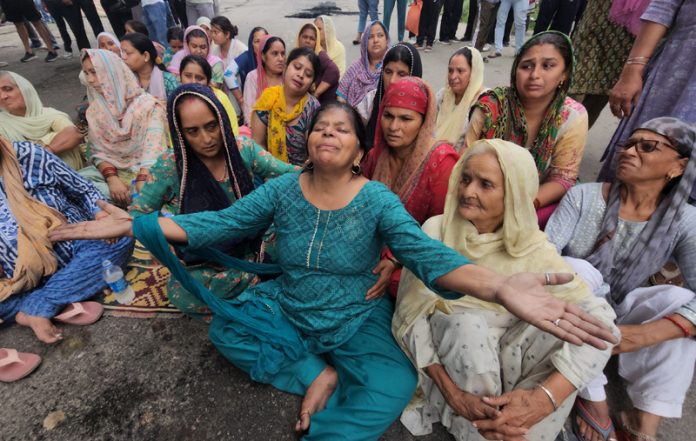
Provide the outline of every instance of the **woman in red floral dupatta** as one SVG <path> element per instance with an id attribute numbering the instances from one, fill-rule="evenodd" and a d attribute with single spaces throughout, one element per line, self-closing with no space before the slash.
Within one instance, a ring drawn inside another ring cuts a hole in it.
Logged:
<path id="1" fill-rule="evenodd" d="M 512 69 L 510 86 L 496 88 L 482 95 L 472 109 L 468 130 L 463 141 L 458 142 L 464 150 L 478 140 L 499 138 L 519 145 L 527 149 L 533 156 L 539 173 L 540 187 L 534 202 L 540 227 L 543 228 L 564 195 L 576 182 L 588 135 L 588 118 L 586 110 L 582 105 L 568 96 L 568 90 L 572 82 L 575 63 L 572 44 L 566 35 L 556 31 L 547 31 L 535 35 L 526 42 L 515 59 Z"/>

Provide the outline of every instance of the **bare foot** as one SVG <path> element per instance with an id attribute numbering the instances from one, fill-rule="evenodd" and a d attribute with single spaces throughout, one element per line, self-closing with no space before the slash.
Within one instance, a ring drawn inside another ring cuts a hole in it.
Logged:
<path id="1" fill-rule="evenodd" d="M 597 401 L 581 400 L 582 404 L 590 415 L 603 427 L 607 427 L 611 421 L 609 407 L 606 401 Z M 598 433 L 583 419 L 579 416 L 576 416 L 576 420 L 579 428 L 579 433 L 582 437 L 581 441 L 603 441 L 604 438 Z M 613 430 L 608 439 L 616 439 L 616 434 Z"/>
<path id="2" fill-rule="evenodd" d="M 18 312 L 15 319 L 18 324 L 31 328 L 39 340 L 45 343 L 54 343 L 62 339 L 62 333 L 58 328 L 54 326 L 50 319 L 44 317 L 30 316 L 22 312 Z"/>
<path id="3" fill-rule="evenodd" d="M 308 389 L 302 403 L 300 415 L 295 427 L 296 432 L 302 432 L 308 430 L 310 425 L 310 419 L 313 414 L 323 409 L 336 388 L 338 381 L 337 373 L 333 367 L 327 366 L 311 384 Z"/>

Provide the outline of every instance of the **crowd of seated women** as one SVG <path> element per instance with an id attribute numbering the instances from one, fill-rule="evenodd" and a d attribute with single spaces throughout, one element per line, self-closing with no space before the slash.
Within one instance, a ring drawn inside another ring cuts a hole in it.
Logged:
<path id="1" fill-rule="evenodd" d="M 80 80 L 87 90 L 76 125 L 65 113 L 44 106 L 30 81 L 15 73 L 0 71 L 0 323 L 29 326 L 41 341 L 52 344 L 62 338 L 57 324 L 91 312 L 89 299 L 105 287 L 99 271 L 103 260 L 126 266 L 136 240 L 172 272 L 167 287 L 169 301 L 187 315 L 208 324 L 209 338 L 226 358 L 253 379 L 304 397 L 295 428 L 306 440 L 375 440 L 398 418 L 413 435 L 426 435 L 440 421 L 457 439 L 553 440 L 570 414 L 573 432 L 582 440 L 650 440 L 657 436 L 661 418 L 679 418 L 696 362 L 696 209 L 688 203 L 696 175 L 696 128 L 669 115 L 643 122 L 620 147 L 614 182 L 577 184 L 589 123 L 584 107 L 567 95 L 575 73 L 573 49 L 567 35 L 552 31 L 537 34 L 519 48 L 507 86 L 487 88 L 482 55 L 472 46 L 454 51 L 448 62 L 445 87 L 435 93 L 424 79 L 419 50 L 407 42 L 390 46 L 389 32 L 381 22 L 369 23 L 360 41 L 360 57 L 348 66 L 331 17 L 321 16 L 299 28 L 294 49 L 262 27 L 252 29 L 247 46 L 236 39 L 237 28 L 224 16 L 168 32 L 165 52 L 143 32 L 98 35 L 98 48 L 82 51 Z M 604 367 L 614 353 L 634 407 L 616 416 L 606 403 Z M 0 348 L 0 380 L 10 381 L 27 374 L 38 364 L 37 356 Z M 664 280 L 666 267 L 677 268 L 674 280 Z"/>

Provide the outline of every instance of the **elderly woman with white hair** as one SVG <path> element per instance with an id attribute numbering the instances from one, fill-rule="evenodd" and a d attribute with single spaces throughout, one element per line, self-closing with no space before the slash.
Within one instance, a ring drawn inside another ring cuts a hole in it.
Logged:
<path id="1" fill-rule="evenodd" d="M 407 271 L 403 271 L 392 327 L 394 336 L 420 374 L 416 397 L 402 414 L 401 421 L 415 436 L 431 433 L 433 422 L 439 421 L 460 441 L 491 439 L 554 440 L 572 408 L 576 392 L 601 372 L 611 353 L 610 347 L 599 349 L 588 345 L 576 346 L 562 341 L 519 319 L 502 306 L 469 296 L 451 300 L 442 299 Z M 542 272 L 569 272 L 570 268 L 539 229 L 533 201 L 540 185 L 532 154 L 513 143 L 494 139 L 478 141 L 469 148 L 452 171 L 443 215 L 432 217 L 422 226 L 426 234 L 452 248 L 476 264 L 504 275 L 521 271 Z M 577 306 L 617 332 L 613 325 L 614 313 L 605 300 L 594 296 L 586 283 L 577 276 L 570 284 L 546 288 L 555 297 Z M 555 326 L 565 328 L 571 324 L 566 318 L 554 321 Z"/>

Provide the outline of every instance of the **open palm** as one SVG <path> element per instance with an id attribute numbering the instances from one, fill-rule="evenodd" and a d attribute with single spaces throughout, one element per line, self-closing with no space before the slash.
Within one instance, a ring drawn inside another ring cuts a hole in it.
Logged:
<path id="1" fill-rule="evenodd" d="M 542 274 L 530 273 L 520 273 L 507 278 L 497 294 L 497 301 L 514 315 L 538 328 L 551 334 L 565 341 L 578 345 L 586 343 L 600 349 L 606 349 L 606 342 L 616 343 L 617 341 L 607 326 L 597 319 L 576 306 L 552 296 L 543 288 L 546 276 Z M 549 273 L 549 284 L 554 285 L 568 283 L 573 279 L 573 274 L 555 273 Z"/>
<path id="2" fill-rule="evenodd" d="M 99 220 L 64 225 L 49 232 L 48 237 L 52 242 L 83 239 L 82 240 L 110 239 L 119 238 L 125 236 L 132 236 L 132 219 L 127 212 L 115 206 L 102 201 L 97 201 L 98 206 L 107 214 L 98 216 Z"/>

